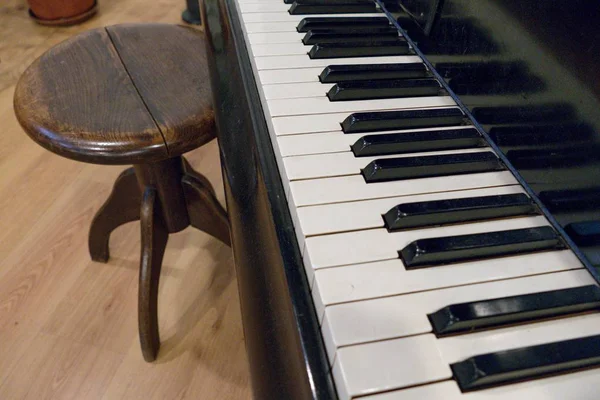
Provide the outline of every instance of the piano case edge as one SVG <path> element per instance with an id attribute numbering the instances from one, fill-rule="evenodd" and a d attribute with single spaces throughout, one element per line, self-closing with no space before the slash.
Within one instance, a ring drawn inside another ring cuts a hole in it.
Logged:
<path id="1" fill-rule="evenodd" d="M 208 0 L 202 3 L 202 16 L 209 45 L 207 49 L 215 109 L 223 176 L 242 314 L 254 399 L 316 399 L 321 400 L 338 399 L 330 373 L 328 361 L 295 233 L 269 135 L 253 73 L 234 2 L 226 0 Z"/>

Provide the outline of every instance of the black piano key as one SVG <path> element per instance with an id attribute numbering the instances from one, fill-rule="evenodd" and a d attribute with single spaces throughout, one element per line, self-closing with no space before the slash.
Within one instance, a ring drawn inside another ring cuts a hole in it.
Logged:
<path id="1" fill-rule="evenodd" d="M 332 17 L 308 17 L 301 20 L 299 24 L 296 28 L 298 32 L 306 32 L 313 30 L 347 28 L 388 28 L 391 26 L 388 19 L 385 17 L 338 17 L 340 18 Z"/>
<path id="2" fill-rule="evenodd" d="M 472 173 L 476 173 L 498 171 L 505 169 L 504 165 L 500 161 L 493 152 L 486 151 L 475 153 L 466 153 L 426 156 L 380 159 L 370 162 L 361 172 L 366 182 L 372 183 L 399 180 L 434 177 Z"/>
<path id="3" fill-rule="evenodd" d="M 364 13 L 372 13 L 377 12 L 377 7 L 375 2 L 370 0 L 294 0 L 289 10 L 289 14 L 293 15 L 314 14 L 341 14 Z"/>
<path id="4" fill-rule="evenodd" d="M 319 80 L 323 83 L 330 83 L 349 82 L 369 80 L 401 79 L 414 78 L 423 78 L 430 77 L 431 73 L 427 69 L 423 63 L 409 63 L 405 64 L 382 64 L 360 65 L 334 65 L 326 67 L 319 76 Z"/>
<path id="5" fill-rule="evenodd" d="M 402 38 L 397 38 L 393 39 L 380 39 L 369 41 L 355 41 L 343 43 L 331 43 L 317 44 L 312 47 L 308 54 L 311 59 L 344 58 L 349 57 L 393 56 L 391 55 L 409 55 L 412 51 L 407 42 Z"/>
<path id="6" fill-rule="evenodd" d="M 461 125 L 466 122 L 466 117 L 458 107 L 447 108 L 396 111 L 374 112 L 354 113 L 349 116 L 342 122 L 341 126 L 344 133 L 359 133 L 363 132 L 393 130 L 410 129 Z"/>
<path id="7" fill-rule="evenodd" d="M 558 317 L 563 315 L 583 312 L 600 308 L 600 287 L 593 285 L 528 294 L 473 302 L 450 305 L 428 315 L 429 320 L 433 328 L 433 332 L 439 337 L 462 332 L 471 332 L 487 328 L 504 326 L 529 321 Z"/>
<path id="8" fill-rule="evenodd" d="M 462 129 L 436 130 L 429 131 L 371 135 L 364 136 L 356 141 L 351 147 L 353 152 L 356 157 L 372 156 L 447 150 L 483 147 L 487 145 L 485 140 L 475 128 Z"/>
<path id="9" fill-rule="evenodd" d="M 600 335 L 581 338 L 503 351 L 475 356 L 450 365 L 454 377 L 462 392 L 466 392 L 523 381 L 600 365 Z"/>
<path id="10" fill-rule="evenodd" d="M 386 228 L 391 231 L 465 222 L 538 214 L 538 210 L 527 195 L 521 194 L 498 195 L 479 197 L 454 199 L 408 203 L 399 204 L 391 209 L 383 216 Z"/>
<path id="11" fill-rule="evenodd" d="M 572 223 L 569 224 L 564 228 L 567 233 L 576 244 L 582 246 L 589 246 L 600 245 L 600 220 L 593 221 L 588 221 Z"/>
<path id="12" fill-rule="evenodd" d="M 550 226 L 503 231 L 416 240 L 400 250 L 399 254 L 407 269 L 414 269 L 476 259 L 499 257 L 524 253 L 529 253 L 538 251 L 562 249 L 564 245 L 559 237 Z"/>
<path id="13" fill-rule="evenodd" d="M 322 43 L 344 43 L 348 41 L 368 41 L 370 42 L 379 39 L 393 39 L 406 40 L 400 37 L 396 29 L 388 28 L 381 29 L 379 28 L 369 28 L 367 29 L 341 29 L 319 30 L 312 30 L 306 33 L 302 40 L 303 44 L 308 45 L 312 45 Z"/>
<path id="14" fill-rule="evenodd" d="M 434 79 L 404 79 L 402 80 L 390 80 L 347 82 L 341 82 L 336 84 L 328 91 L 327 95 L 330 101 L 343 101 L 409 97 L 432 96 L 440 95 L 442 89 L 439 83 Z"/>
<path id="15" fill-rule="evenodd" d="M 549 210 L 553 212 L 562 212 L 576 210 L 585 210 L 594 209 L 600 207 L 600 188 L 598 187 L 590 188 L 566 190 L 544 191 L 540 192 L 539 197 L 540 199 Z"/>
<path id="16" fill-rule="evenodd" d="M 306 33 L 312 36 L 317 35 L 340 34 L 382 34 L 393 33 L 398 36 L 399 34 L 398 30 L 392 25 L 378 25 L 373 26 L 367 25 L 363 26 L 359 24 L 356 26 L 347 26 L 342 24 L 341 26 L 334 26 L 327 28 L 317 28 L 309 29 Z M 335 20 L 342 19 L 344 18 L 335 18 Z"/>

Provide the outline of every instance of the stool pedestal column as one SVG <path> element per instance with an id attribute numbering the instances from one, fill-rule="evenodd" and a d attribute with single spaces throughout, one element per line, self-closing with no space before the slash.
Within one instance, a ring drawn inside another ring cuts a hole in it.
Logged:
<path id="1" fill-rule="evenodd" d="M 142 192 L 148 187 L 153 187 L 156 191 L 162 214 L 165 225 L 169 233 L 173 233 L 181 231 L 190 225 L 186 203 L 181 182 L 184 174 L 184 169 L 182 157 L 175 157 L 166 160 L 151 164 L 143 164 L 135 165 L 134 167 L 140 189 Z"/>

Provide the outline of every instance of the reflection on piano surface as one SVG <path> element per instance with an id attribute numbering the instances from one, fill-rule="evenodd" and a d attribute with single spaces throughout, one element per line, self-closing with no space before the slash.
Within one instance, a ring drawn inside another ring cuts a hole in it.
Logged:
<path id="1" fill-rule="evenodd" d="M 249 358 L 256 399 L 344 399 L 394 400 L 415 399 L 484 400 L 501 398 L 561 399 L 597 399 L 595 384 L 600 378 L 600 290 L 595 265 L 600 265 L 600 96 L 599 5 L 590 1 L 444 0 L 207 0 L 202 9 L 212 47 L 209 51 L 225 183 Z"/>

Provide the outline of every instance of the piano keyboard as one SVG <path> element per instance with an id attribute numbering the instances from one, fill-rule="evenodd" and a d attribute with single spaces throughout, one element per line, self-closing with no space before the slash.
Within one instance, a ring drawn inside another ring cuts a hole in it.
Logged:
<path id="1" fill-rule="evenodd" d="M 600 291 L 591 275 L 561 240 L 518 183 L 407 44 L 369 0 L 300 0 L 293 4 L 279 0 L 236 0 L 250 57 L 304 263 L 339 399 L 399 400 L 414 399 L 593 399 L 600 372 L 591 368 L 600 364 L 600 313 Z"/>

